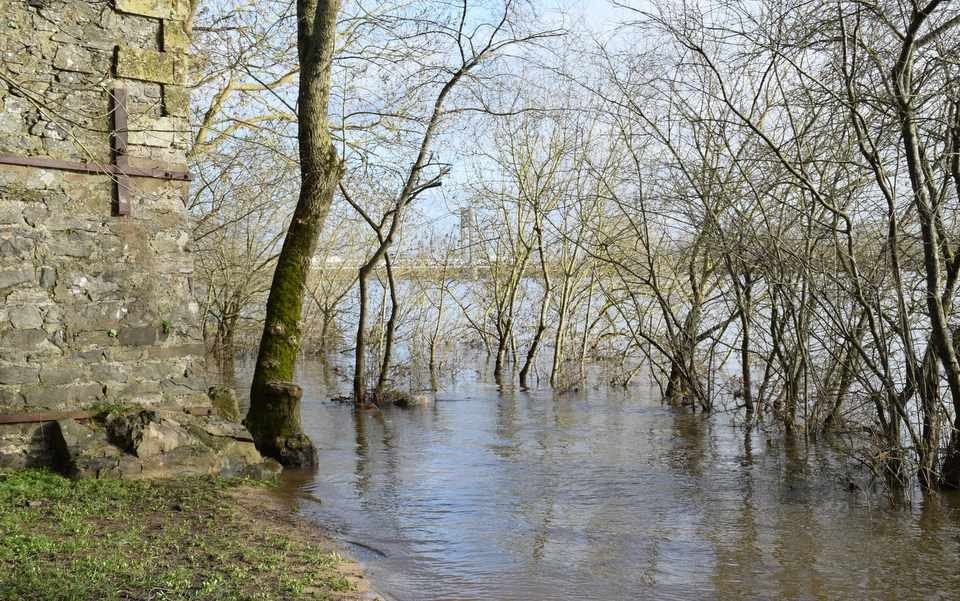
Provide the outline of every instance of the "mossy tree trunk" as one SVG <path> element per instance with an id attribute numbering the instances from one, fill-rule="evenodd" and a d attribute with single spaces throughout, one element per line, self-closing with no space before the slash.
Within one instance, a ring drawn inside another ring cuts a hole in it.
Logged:
<path id="1" fill-rule="evenodd" d="M 261 452 L 288 465 L 296 465 L 313 454 L 295 451 L 310 447 L 310 441 L 302 432 L 296 395 L 278 394 L 279 390 L 291 390 L 280 385 L 291 382 L 300 348 L 300 327 L 303 298 L 317 240 L 329 210 L 342 168 L 329 133 L 328 110 L 331 87 L 331 70 L 340 0 L 297 0 L 300 83 L 298 101 L 298 134 L 301 177 L 301 188 L 297 204 L 278 259 L 267 303 L 264 327 L 251 389 L 251 404 L 245 422 Z"/>

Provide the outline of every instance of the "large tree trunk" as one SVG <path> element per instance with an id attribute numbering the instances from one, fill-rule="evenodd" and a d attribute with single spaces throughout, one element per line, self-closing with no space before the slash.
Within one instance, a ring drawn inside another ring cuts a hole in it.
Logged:
<path id="1" fill-rule="evenodd" d="M 300 82 L 298 102 L 298 131 L 301 183 L 299 198 L 278 259 L 267 303 L 264 327 L 251 389 L 251 404 L 245 423 L 261 452 L 289 465 L 301 464 L 311 458 L 313 454 L 281 451 L 277 449 L 304 449 L 311 443 L 301 430 L 298 416 L 294 416 L 286 399 L 274 393 L 278 385 L 292 381 L 300 345 L 300 326 L 303 298 L 318 235 L 324 224 L 342 169 L 330 136 L 327 110 L 330 96 L 332 64 L 340 0 L 298 0 L 297 5 Z"/>

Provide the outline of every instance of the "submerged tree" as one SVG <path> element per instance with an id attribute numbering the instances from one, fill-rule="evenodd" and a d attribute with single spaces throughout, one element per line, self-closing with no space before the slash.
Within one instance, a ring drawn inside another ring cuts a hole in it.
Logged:
<path id="1" fill-rule="evenodd" d="M 331 93 L 331 74 L 340 0 L 299 0 L 297 4 L 298 52 L 300 67 L 300 83 L 298 99 L 298 133 L 301 181 L 299 198 L 278 259 L 267 303 L 265 323 L 252 384 L 250 409 L 245 421 L 260 451 L 286 465 L 305 465 L 314 463 L 315 452 L 309 439 L 302 431 L 299 414 L 300 389 L 291 383 L 300 347 L 300 324 L 304 294 L 319 233 L 322 228 L 342 172 L 341 164 L 330 134 L 328 111 Z"/>
<path id="2" fill-rule="evenodd" d="M 527 31 L 525 3 L 519 0 L 505 0 L 501 2 L 471 4 L 466 2 L 455 8 L 440 8 L 440 19 L 426 18 L 418 11 L 414 15 L 400 14 L 384 20 L 395 28 L 389 35 L 401 40 L 404 55 L 416 69 L 409 76 L 410 98 L 421 99 L 422 108 L 405 115 L 393 113 L 400 129 L 415 132 L 399 152 L 410 152 L 413 158 L 400 170 L 388 166 L 385 171 L 394 175 L 400 185 L 378 220 L 351 198 L 356 195 L 343 188 L 345 198 L 376 234 L 376 244 L 368 259 L 358 268 L 359 308 L 356 341 L 353 391 L 356 404 L 364 404 L 367 394 L 365 378 L 367 310 L 368 298 L 367 281 L 383 260 L 386 266 L 390 286 L 392 307 L 385 328 L 385 342 L 374 397 L 384 392 L 391 363 L 397 318 L 398 300 L 390 262 L 391 247 L 399 241 L 406 211 L 423 192 L 440 186 L 451 167 L 435 158 L 434 149 L 445 121 L 454 114 L 495 112 L 485 101 L 485 88 L 499 75 L 483 69 L 514 46 L 530 44 L 558 35 L 558 30 Z M 457 94 L 462 92 L 469 98 L 467 106 L 451 107 Z M 363 157 L 359 170 L 369 172 L 369 157 Z M 435 64 L 423 58 L 439 57 Z"/>

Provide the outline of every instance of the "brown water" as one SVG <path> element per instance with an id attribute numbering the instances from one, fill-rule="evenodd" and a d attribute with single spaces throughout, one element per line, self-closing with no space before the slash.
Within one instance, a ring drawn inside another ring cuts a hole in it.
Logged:
<path id="1" fill-rule="evenodd" d="M 318 364 L 306 364 L 299 377 L 306 390 L 303 413 L 305 427 L 321 451 L 318 472 L 288 475 L 284 486 L 298 498 L 300 509 L 348 542 L 365 565 L 375 587 L 396 600 L 470 600 L 871 599 L 960 599 L 960 500 L 949 496 L 915 497 L 910 505 L 893 509 L 881 494 L 849 490 L 833 453 L 824 446 L 794 444 L 731 426 L 728 417 L 703 418 L 660 406 L 651 390 L 642 388 L 627 393 L 598 390 L 554 399 L 549 392 L 499 392 L 495 386 L 472 382 L 443 393 L 434 407 L 356 414 L 350 406 L 328 402 L 330 383 Z"/>

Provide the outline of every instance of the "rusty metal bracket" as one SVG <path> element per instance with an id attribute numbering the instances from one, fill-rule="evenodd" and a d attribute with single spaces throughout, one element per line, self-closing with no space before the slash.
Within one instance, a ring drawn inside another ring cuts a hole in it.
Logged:
<path id="1" fill-rule="evenodd" d="M 58 170 L 112 176 L 114 184 L 114 193 L 113 214 L 117 216 L 126 216 L 130 214 L 130 177 L 141 177 L 178 181 L 191 181 L 193 176 L 187 171 L 153 168 L 131 167 L 129 163 L 128 146 L 128 124 L 127 89 L 119 86 L 111 90 L 111 141 L 112 161 L 109 165 L 92 162 L 62 160 L 43 157 L 0 154 L 0 164 Z"/>
<path id="2" fill-rule="evenodd" d="M 119 216 L 128 216 L 130 212 L 129 176 L 123 171 L 129 168 L 128 153 L 128 125 L 127 92 L 125 88 L 118 87 L 111 90 L 112 128 L 112 143 L 113 165 L 121 172 L 114 176 L 115 203 L 114 208 L 115 214 Z"/>

